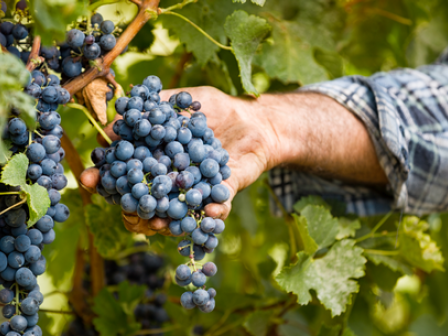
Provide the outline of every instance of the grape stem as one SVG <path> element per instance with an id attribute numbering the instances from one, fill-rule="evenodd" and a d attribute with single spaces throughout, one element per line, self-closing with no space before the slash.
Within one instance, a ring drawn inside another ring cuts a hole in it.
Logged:
<path id="1" fill-rule="evenodd" d="M 198 1 L 196 0 L 184 0 L 181 2 L 176 4 L 169 7 L 165 9 L 163 8 L 159 8 L 159 11 L 161 14 L 167 11 L 171 11 L 177 9 L 181 9 L 185 6 L 191 3 L 194 3 Z"/>
<path id="2" fill-rule="evenodd" d="M 228 50 L 232 50 L 232 46 L 227 46 L 217 41 L 201 28 L 193 22 L 184 16 L 176 12 L 173 12 L 169 10 L 164 10 L 166 11 L 161 11 L 159 14 L 173 15 L 178 17 L 189 23 L 200 32 L 208 39 L 213 43 L 223 49 Z"/>
<path id="3" fill-rule="evenodd" d="M 19 202 L 15 204 L 0 212 L 0 216 L 1 215 L 14 208 L 15 207 L 16 207 L 26 202 L 27 200 L 26 196 L 24 199 L 23 199 Z"/>
<path id="4" fill-rule="evenodd" d="M 121 97 L 125 96 L 125 93 L 121 85 L 117 83 L 112 73 L 108 73 L 105 77 L 106 80 L 115 87 L 115 96 L 117 97 Z"/>
<path id="5" fill-rule="evenodd" d="M 364 249 L 364 253 L 371 254 L 381 255 L 390 256 L 395 256 L 399 254 L 401 252 L 397 250 L 382 250 L 368 249 Z"/>
<path id="6" fill-rule="evenodd" d="M 109 145 L 113 142 L 112 141 L 91 115 L 87 109 L 82 105 L 74 103 L 68 103 L 67 105 L 68 107 L 77 109 L 82 110 L 89 120 L 97 130 L 103 137 L 108 143 Z"/>
<path id="7" fill-rule="evenodd" d="M 11 195 L 20 194 L 20 192 L 16 191 L 12 191 L 14 192 L 0 192 L 0 195 Z"/>
<path id="8" fill-rule="evenodd" d="M 373 237 L 378 229 L 383 225 L 392 214 L 392 212 L 390 212 L 384 216 L 372 230 L 367 234 L 359 238 L 355 239 L 355 242 L 359 243 L 360 242 Z"/>

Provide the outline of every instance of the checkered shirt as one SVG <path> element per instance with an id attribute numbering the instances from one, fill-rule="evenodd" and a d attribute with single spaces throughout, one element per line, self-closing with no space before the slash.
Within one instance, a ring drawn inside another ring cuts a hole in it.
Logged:
<path id="1" fill-rule="evenodd" d="M 379 161 L 387 176 L 389 183 L 386 193 L 380 193 L 372 189 L 360 186 L 347 185 L 342 181 L 325 179 L 306 173 L 280 168 L 271 169 L 269 176 L 271 186 L 283 205 L 288 211 L 292 211 L 293 204 L 303 196 L 319 195 L 328 200 L 343 201 L 346 205 L 346 212 L 364 216 L 386 213 L 392 209 L 402 211 L 406 213 L 420 215 L 448 210 L 448 48 L 434 64 L 422 66 L 417 69 L 399 69 L 389 72 L 380 72 L 370 77 L 356 76 L 349 76 L 326 82 L 311 85 L 301 88 L 300 92 L 315 92 L 330 96 L 356 115 L 365 125 L 373 142 Z M 273 206 L 275 214 L 280 214 L 279 209 Z"/>

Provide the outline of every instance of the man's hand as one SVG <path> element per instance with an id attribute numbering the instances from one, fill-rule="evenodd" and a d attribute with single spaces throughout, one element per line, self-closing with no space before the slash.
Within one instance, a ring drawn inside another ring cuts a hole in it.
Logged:
<path id="1" fill-rule="evenodd" d="M 252 108 L 252 101 L 229 96 L 212 87 L 197 87 L 187 89 L 167 90 L 160 92 L 161 100 L 167 101 L 171 95 L 180 91 L 187 91 L 192 95 L 193 99 L 201 102 L 202 106 L 201 110 L 207 117 L 207 126 L 214 131 L 215 137 L 221 141 L 223 148 L 229 152 L 230 159 L 227 165 L 232 169 L 231 177 L 222 183 L 230 189 L 230 199 L 223 204 L 210 204 L 205 207 L 205 214 L 211 217 L 225 219 L 231 210 L 231 201 L 237 192 L 253 183 L 264 171 L 270 168 L 271 154 L 276 152 L 277 139 L 272 126 L 267 119 L 259 118 L 257 110 Z M 151 235 L 158 233 L 169 235 L 169 220 L 156 217 L 149 220 L 142 219 L 135 214 L 129 214 L 123 213 L 122 215 L 126 228 L 131 231 Z M 89 168 L 81 175 L 81 183 L 93 193 L 100 178 L 98 168 Z M 119 138 L 112 130 L 113 123 L 104 130 L 113 141 Z M 101 138 L 99 142 L 106 146 L 105 140 Z M 117 113 L 116 120 L 122 118 Z"/>

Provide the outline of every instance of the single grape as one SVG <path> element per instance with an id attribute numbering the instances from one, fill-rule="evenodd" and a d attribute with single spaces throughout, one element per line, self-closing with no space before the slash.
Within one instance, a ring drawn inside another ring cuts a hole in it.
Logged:
<path id="1" fill-rule="evenodd" d="M 107 51 L 111 50 L 115 47 L 116 43 L 116 39 L 114 35 L 110 34 L 106 34 L 102 36 L 101 37 L 99 43 L 100 47 L 104 50 Z"/>
<path id="2" fill-rule="evenodd" d="M 210 296 L 207 291 L 206 291 L 202 289 L 197 289 L 193 294 L 193 301 L 196 305 L 200 306 L 205 304 L 206 303 L 210 300 Z"/>
<path id="3" fill-rule="evenodd" d="M 205 284 L 206 280 L 206 276 L 200 271 L 196 271 L 194 272 L 193 272 L 191 277 L 192 281 L 192 284 L 197 287 L 201 287 Z"/>
<path id="4" fill-rule="evenodd" d="M 190 217 L 186 217 L 181 220 L 181 228 L 183 232 L 190 233 L 194 231 L 196 229 L 197 225 L 196 221 L 194 218 Z"/>
<path id="5" fill-rule="evenodd" d="M 110 34 L 114 31 L 115 27 L 114 23 L 113 22 L 109 20 L 104 20 L 106 21 L 102 21 L 100 25 L 101 31 L 105 34 Z"/>
<path id="6" fill-rule="evenodd" d="M 229 199 L 230 197 L 230 192 L 228 188 L 225 185 L 219 184 L 212 187 L 211 196 L 214 202 L 215 201 L 217 203 L 223 203 Z"/>
<path id="7" fill-rule="evenodd" d="M 179 236 L 182 235 L 183 231 L 181 227 L 181 222 L 177 220 L 173 221 L 171 221 L 169 225 L 170 232 L 175 236 Z M 1 271 L 1 267 L 0 269 Z"/>
<path id="8" fill-rule="evenodd" d="M 215 264 L 212 262 L 208 262 L 204 264 L 202 268 L 202 272 L 207 276 L 210 277 L 214 276 L 217 272 L 217 268 Z"/>
<path id="9" fill-rule="evenodd" d="M 199 306 L 200 311 L 204 313 L 209 313 L 213 311 L 215 307 L 215 300 L 213 299 L 211 299 L 204 304 L 205 305 Z"/>

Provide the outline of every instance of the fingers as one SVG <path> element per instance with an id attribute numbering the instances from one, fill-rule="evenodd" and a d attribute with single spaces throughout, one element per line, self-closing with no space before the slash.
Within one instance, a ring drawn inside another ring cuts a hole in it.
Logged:
<path id="1" fill-rule="evenodd" d="M 149 220 L 142 219 L 136 214 L 130 214 L 122 212 L 122 218 L 125 225 L 126 229 L 132 232 L 143 234 L 147 236 L 151 236 L 157 233 L 168 236 L 172 236 L 172 235 L 169 229 L 169 219 L 163 218 L 155 217 Z"/>
<path id="2" fill-rule="evenodd" d="M 100 181 L 100 174 L 98 169 L 94 167 L 92 167 L 83 171 L 80 177 L 81 185 L 87 190 L 92 193 L 96 193 L 96 186 Z"/>

